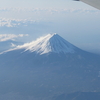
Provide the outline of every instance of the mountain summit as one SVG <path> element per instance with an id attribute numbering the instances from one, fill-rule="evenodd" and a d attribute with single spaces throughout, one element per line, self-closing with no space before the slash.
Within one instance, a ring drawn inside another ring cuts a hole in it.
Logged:
<path id="1" fill-rule="evenodd" d="M 54 53 L 65 53 L 63 54 L 68 53 L 74 53 L 75 51 L 76 46 L 75 48 L 75 46 L 68 42 L 60 36 L 58 34 L 54 33 L 55 34 L 49 34 L 43 37 L 38 38 L 37 40 L 29 43 L 27 43 L 23 45 L 16 47 L 18 48 L 16 48 L 12 50 L 20 49 L 24 49 L 24 53 L 26 51 L 35 52 L 41 55 L 44 54 L 53 52 Z"/>

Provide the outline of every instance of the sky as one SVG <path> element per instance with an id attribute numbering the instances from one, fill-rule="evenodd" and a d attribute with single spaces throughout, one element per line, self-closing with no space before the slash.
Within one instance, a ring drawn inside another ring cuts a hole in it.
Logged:
<path id="1" fill-rule="evenodd" d="M 6 0 L 2 0 L 4 1 L 0 1 L 1 2 L 0 6 L 3 7 L 35 7 L 46 8 L 51 7 L 62 8 L 66 8 L 66 5 L 68 7 L 77 6 L 76 2 L 75 4 L 76 0 L 75 2 L 72 2 L 72 0 L 8 0 L 10 1 Z M 79 3 L 78 7 L 80 5 Z M 81 5 L 83 5 L 82 3 Z"/>
<path id="2" fill-rule="evenodd" d="M 4 41 L 14 39 L 17 41 L 29 42 L 32 41 L 41 36 L 43 36 L 49 33 L 57 33 L 71 43 L 80 48 L 88 51 L 97 52 L 99 53 L 100 49 L 100 27 L 99 29 L 100 23 L 100 12 L 99 10 L 88 5 L 80 1 L 79 2 L 71 0 L 8 0 L 2 0 L 4 1 L 0 1 L 0 41 Z"/>

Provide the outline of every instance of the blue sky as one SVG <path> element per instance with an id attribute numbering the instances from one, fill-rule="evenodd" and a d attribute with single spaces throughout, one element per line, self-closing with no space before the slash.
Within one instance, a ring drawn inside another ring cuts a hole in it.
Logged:
<path id="1" fill-rule="evenodd" d="M 6 34 L 13 34 L 19 36 L 19 34 L 28 34 L 27 37 L 23 35 L 23 38 L 18 39 L 21 41 L 28 42 L 33 40 L 37 38 L 38 37 L 45 35 L 49 33 L 57 33 L 73 44 L 85 50 L 94 51 L 100 51 L 100 27 L 99 29 L 100 23 L 100 11 L 84 3 L 70 0 L 27 0 L 2 0 L 0 4 L 0 24 L 1 36 L 4 36 L 1 34 L 5 34 L 5 36 L 9 36 Z"/>

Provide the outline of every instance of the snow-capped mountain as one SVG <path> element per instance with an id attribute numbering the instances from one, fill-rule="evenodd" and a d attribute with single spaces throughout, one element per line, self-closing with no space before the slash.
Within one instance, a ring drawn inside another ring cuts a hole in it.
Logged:
<path id="1" fill-rule="evenodd" d="M 56 34 L 49 34 L 45 36 L 40 38 L 35 41 L 18 46 L 16 48 L 5 51 L 0 54 L 0 78 L 1 76 L 0 80 L 0 92 L 5 98 L 10 93 L 9 100 L 13 100 L 10 97 L 12 97 L 12 95 L 15 95 L 16 100 L 25 100 L 27 97 L 27 100 L 64 100 L 68 99 L 73 100 L 77 95 L 77 91 L 80 91 L 80 93 L 88 92 L 90 93 L 95 91 L 96 92 L 100 92 L 100 55 L 93 54 L 82 50 L 76 47 L 68 42 L 58 35 Z M 71 93 L 72 99 L 70 99 L 71 97 L 69 97 L 70 94 L 67 96 L 68 93 Z M 74 91 L 76 95 L 73 96 Z M 19 99 L 21 97 L 24 99 Z M 6 99 L 1 99 L 4 100 Z"/>
<path id="2" fill-rule="evenodd" d="M 59 35 L 55 33 L 53 34 L 49 34 L 45 36 L 38 39 L 37 40 L 27 44 L 24 45 L 20 48 L 25 48 L 26 50 L 24 51 L 30 50 L 28 51 L 35 52 L 36 52 L 40 54 L 43 54 L 51 52 L 58 53 L 74 53 L 74 49 L 75 47 L 71 44 L 59 36 Z"/>
<path id="3" fill-rule="evenodd" d="M 78 47 L 76 47 L 70 43 L 68 42 L 57 34 L 55 33 L 53 34 L 49 34 L 43 37 L 38 38 L 37 40 L 29 43 L 27 43 L 23 45 L 16 47 L 18 48 L 11 49 L 13 50 L 24 49 L 24 53 L 26 51 L 35 52 L 41 55 L 43 54 L 52 53 L 50 52 L 57 53 L 65 53 L 63 54 L 68 53 L 74 53 L 76 48 Z"/>

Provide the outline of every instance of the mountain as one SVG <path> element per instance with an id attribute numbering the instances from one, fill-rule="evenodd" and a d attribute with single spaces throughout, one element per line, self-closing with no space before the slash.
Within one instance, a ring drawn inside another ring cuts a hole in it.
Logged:
<path id="1" fill-rule="evenodd" d="M 62 98 L 61 100 L 65 100 L 67 99 L 69 94 L 72 95 L 72 97 L 68 100 L 73 100 L 74 97 L 73 98 L 73 93 L 77 93 L 74 96 L 78 95 L 77 92 L 80 91 L 80 93 L 86 93 L 85 95 L 89 95 L 87 93 L 91 93 L 91 92 L 99 94 L 100 90 L 100 56 L 95 54 L 90 53 L 82 50 L 73 45 L 61 37 L 57 34 L 48 34 L 47 36 L 41 37 L 35 41 L 29 43 L 25 43 L 24 45 L 17 46 L 16 48 L 5 51 L 0 54 L 0 75 L 1 77 L 0 82 L 1 80 L 0 86 L 1 90 L 0 91 L 0 96 L 4 98 L 5 97 L 10 99 L 8 100 L 15 100 L 10 98 L 12 94 L 15 98 L 22 98 L 20 99 L 14 99 L 16 100 L 60 100 L 60 99 L 57 98 Z M 74 100 L 78 100 L 80 99 L 76 99 Z"/>
<path id="2" fill-rule="evenodd" d="M 21 49 L 25 49 L 23 50 L 25 51 L 35 52 L 41 55 L 44 54 L 52 52 L 55 53 L 66 53 L 64 54 L 69 53 L 74 53 L 74 52 L 76 48 L 76 47 L 68 42 L 58 35 L 59 34 L 53 33 L 55 34 L 49 34 L 45 36 L 40 38 L 35 41 L 28 43 L 25 44 L 21 46 L 19 46 L 13 50 Z"/>
<path id="3" fill-rule="evenodd" d="M 0 52 L 2 52 L 9 49 L 14 48 L 18 45 L 20 45 L 24 43 L 12 40 L 8 40 L 6 41 L 0 41 L 0 47 L 3 47 L 1 48 L 0 48 Z"/>

